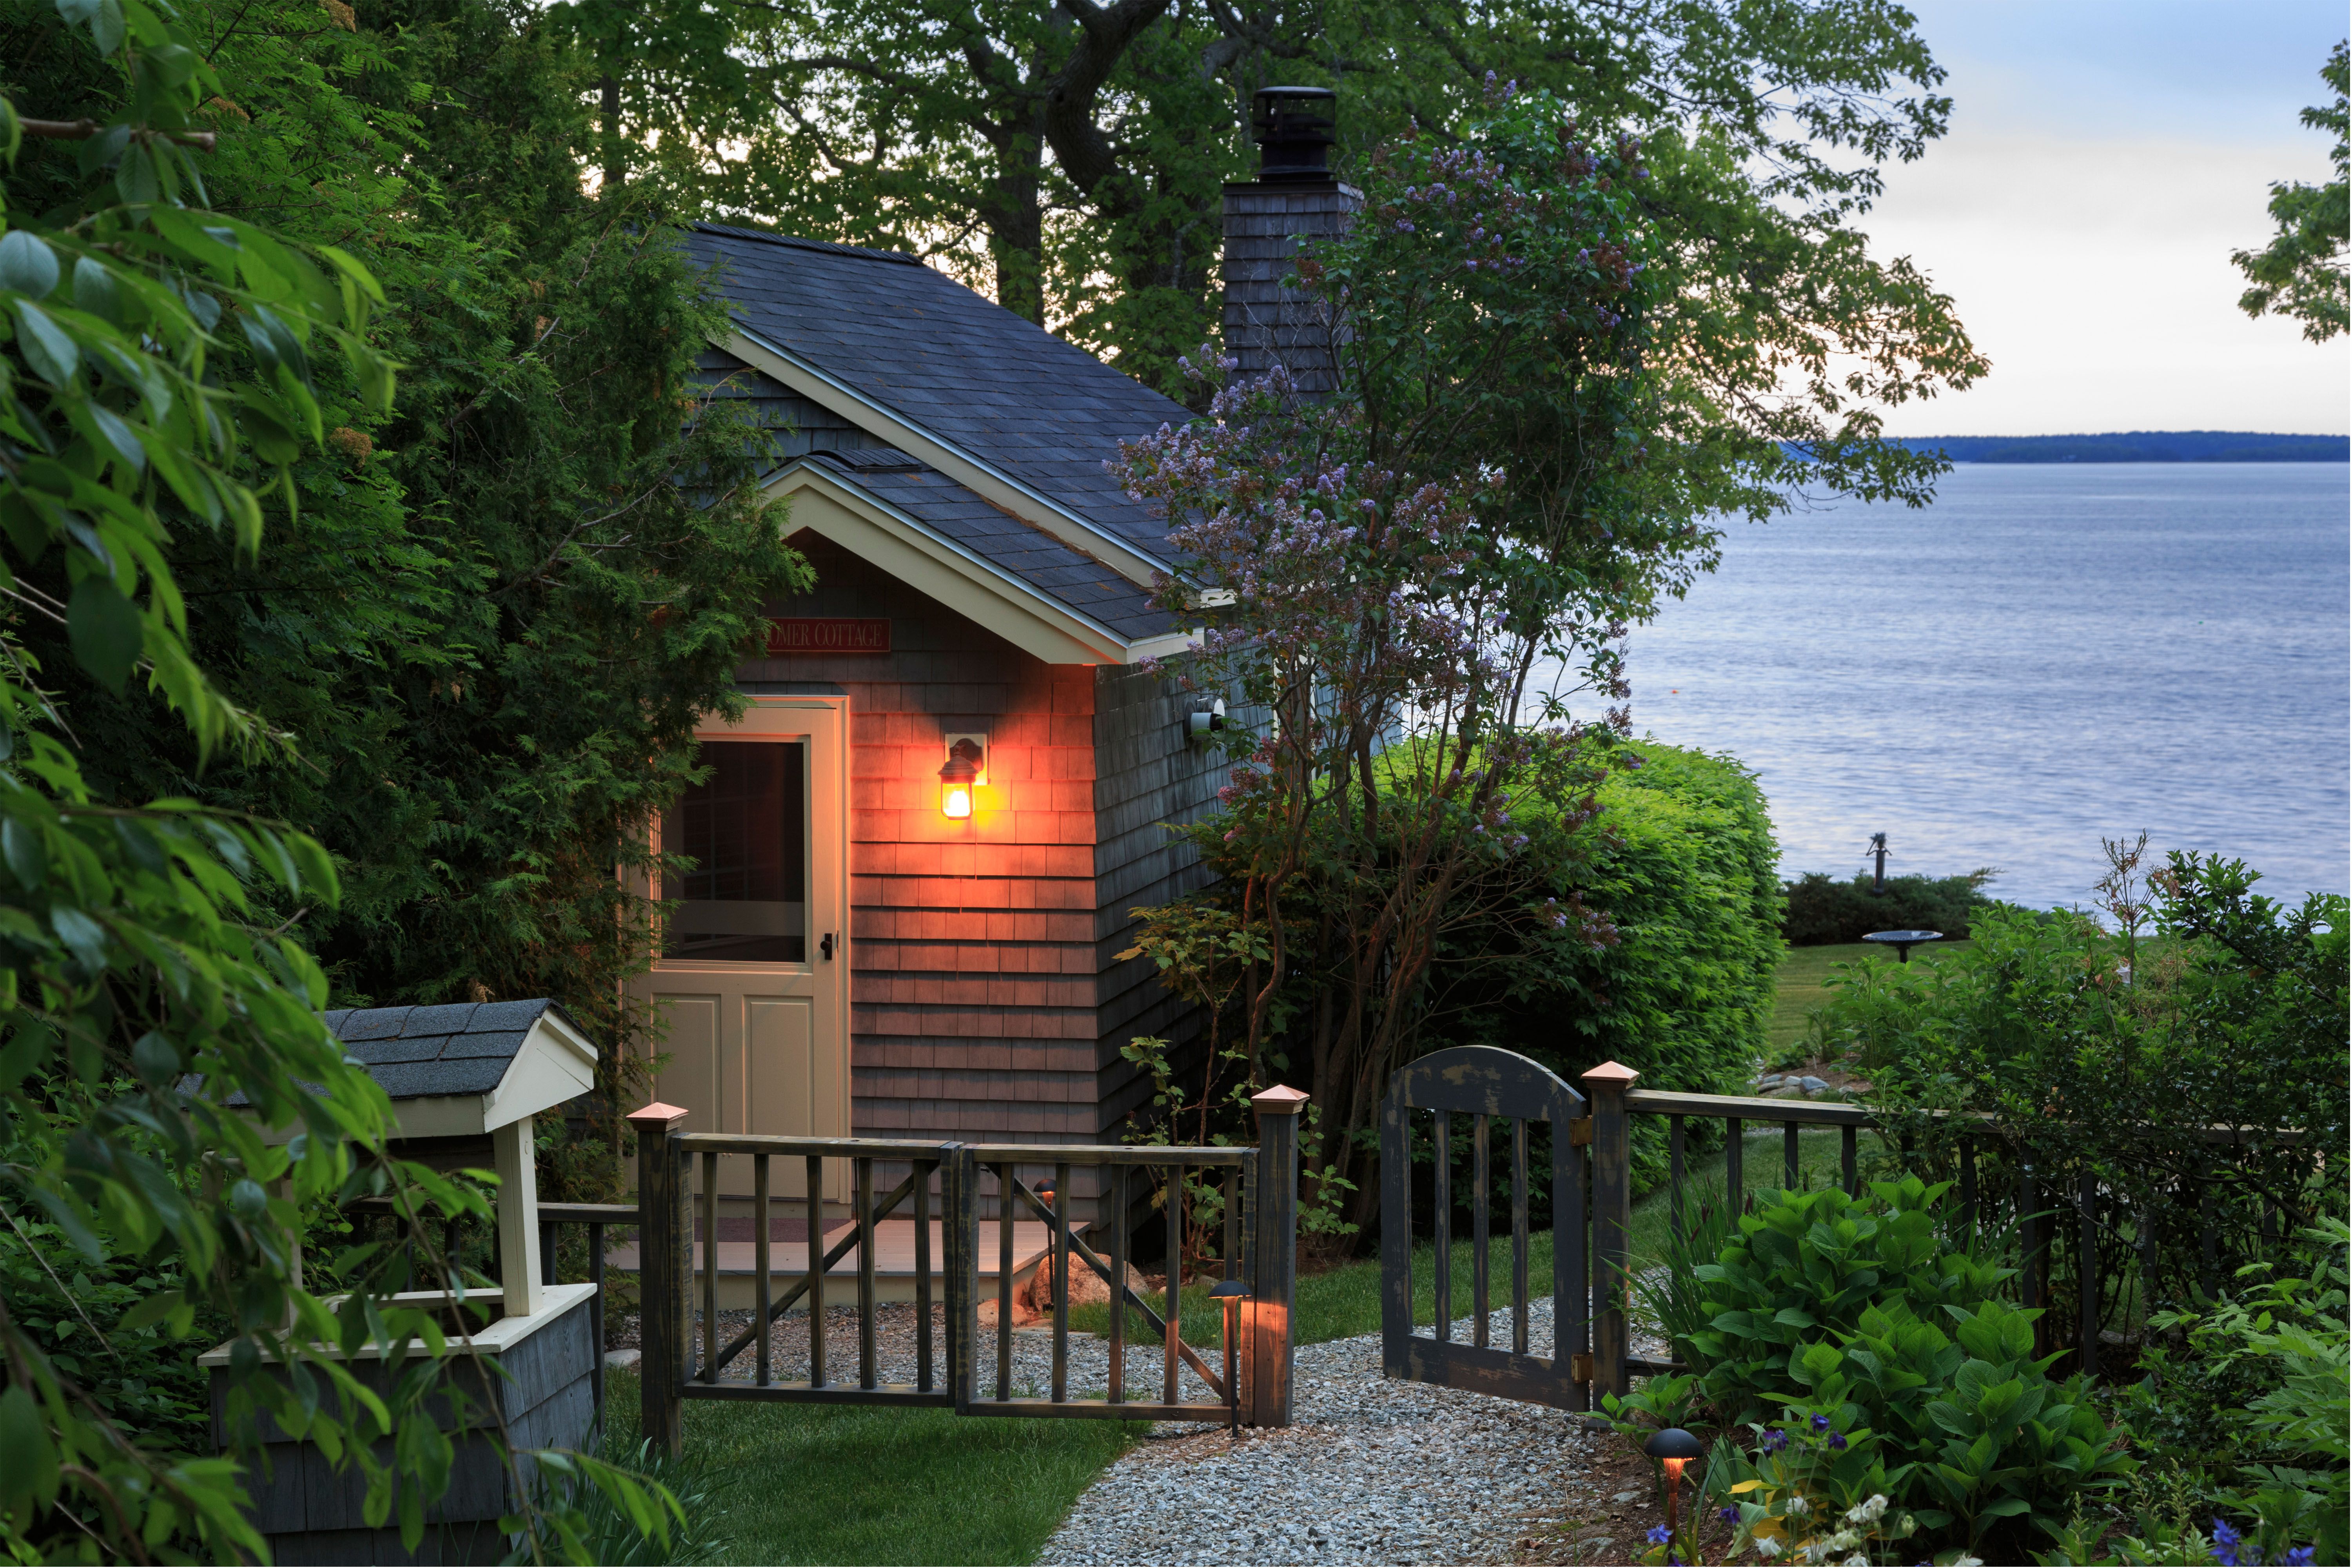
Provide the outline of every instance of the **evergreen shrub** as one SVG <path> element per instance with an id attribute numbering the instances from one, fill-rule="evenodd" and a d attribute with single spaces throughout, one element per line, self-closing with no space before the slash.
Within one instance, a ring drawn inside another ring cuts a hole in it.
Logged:
<path id="1" fill-rule="evenodd" d="M 1874 889 L 1871 875 L 1860 872 L 1850 881 L 1838 881 L 1823 872 L 1809 872 L 1786 885 L 1784 935 L 1791 947 L 1860 942 L 1869 932 L 1890 930 L 1934 930 L 1955 941 L 1969 937 L 1974 920 L 1998 905 L 1981 890 L 2000 874 L 1994 868 L 1982 868 L 1964 875 L 1937 878 L 1906 876 L 1886 878 L 1884 889 Z"/>

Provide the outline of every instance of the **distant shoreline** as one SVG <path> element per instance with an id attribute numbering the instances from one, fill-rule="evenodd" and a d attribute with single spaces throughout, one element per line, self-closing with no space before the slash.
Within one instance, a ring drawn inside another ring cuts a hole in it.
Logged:
<path id="1" fill-rule="evenodd" d="M 1892 437 L 1890 443 L 1920 452 L 1940 451 L 1953 463 L 2016 464 L 2096 463 L 2345 463 L 2352 460 L 2352 437 L 2214 431 L 2137 432 L 2021 437 Z"/>

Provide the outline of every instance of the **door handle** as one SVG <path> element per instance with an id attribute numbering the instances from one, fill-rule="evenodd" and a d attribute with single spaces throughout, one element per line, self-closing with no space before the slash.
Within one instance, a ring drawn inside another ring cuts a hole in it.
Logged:
<path id="1" fill-rule="evenodd" d="M 834 958 L 835 939 L 835 933 L 827 932 L 823 935 L 820 944 L 820 951 L 825 960 L 830 961 Z"/>

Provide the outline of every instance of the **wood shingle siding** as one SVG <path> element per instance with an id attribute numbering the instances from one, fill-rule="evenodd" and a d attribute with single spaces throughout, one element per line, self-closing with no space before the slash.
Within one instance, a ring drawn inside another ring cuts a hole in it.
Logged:
<path id="1" fill-rule="evenodd" d="M 814 594 L 765 606 L 771 616 L 888 617 L 893 645 L 889 655 L 805 655 L 751 661 L 739 673 L 748 689 L 785 682 L 830 682 L 849 694 L 852 1120 L 856 1135 L 1077 1143 L 1118 1140 L 1119 1120 L 1147 1092 L 1118 1052 L 1134 1033 L 1184 1034 L 1185 1010 L 1162 991 L 1148 961 L 1114 958 L 1131 942 L 1131 908 L 1176 897 L 1206 880 L 1192 853 L 1160 825 L 1187 819 L 1213 802 L 1223 769 L 1183 736 L 1191 703 L 1168 679 L 1132 667 L 1049 665 L 819 537 L 803 531 L 793 540 L 817 569 Z M 938 808 L 944 734 L 961 731 L 988 734 L 987 773 L 971 823 L 950 822 Z"/>

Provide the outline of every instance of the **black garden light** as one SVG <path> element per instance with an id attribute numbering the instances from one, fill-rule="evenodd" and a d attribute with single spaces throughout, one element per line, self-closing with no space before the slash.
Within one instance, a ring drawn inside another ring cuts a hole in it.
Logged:
<path id="1" fill-rule="evenodd" d="M 1239 1406 L 1238 1389 L 1236 1384 L 1237 1367 L 1238 1316 L 1241 1303 L 1247 1294 L 1246 1287 L 1237 1278 L 1221 1280 L 1209 1293 L 1221 1308 L 1223 1315 L 1224 1374 L 1229 1417 L 1229 1431 L 1237 1430 Z"/>
<path id="2" fill-rule="evenodd" d="M 1644 1445 L 1644 1453 L 1662 1461 L 1669 1481 L 1667 1531 L 1670 1540 L 1678 1535 L 1678 1491 L 1684 1468 L 1690 1460 L 1703 1457 L 1706 1450 L 1699 1439 L 1684 1428 L 1664 1428 L 1654 1434 Z"/>

